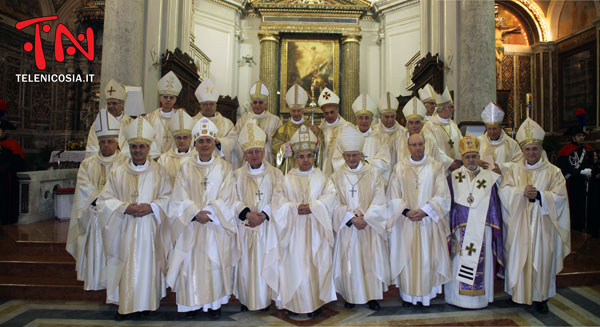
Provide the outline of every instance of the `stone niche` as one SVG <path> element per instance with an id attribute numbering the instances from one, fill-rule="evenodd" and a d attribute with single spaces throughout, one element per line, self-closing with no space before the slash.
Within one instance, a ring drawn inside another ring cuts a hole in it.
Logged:
<path id="1" fill-rule="evenodd" d="M 75 187 L 78 169 L 61 169 L 57 170 L 31 171 L 18 173 L 19 183 L 19 201 L 20 205 L 19 212 L 18 224 L 26 224 L 54 218 L 55 216 L 54 208 L 55 190 L 61 188 L 68 188 Z"/>

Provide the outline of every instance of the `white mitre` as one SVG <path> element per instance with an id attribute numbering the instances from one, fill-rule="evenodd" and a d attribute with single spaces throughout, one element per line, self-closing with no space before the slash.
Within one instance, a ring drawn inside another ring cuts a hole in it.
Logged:
<path id="1" fill-rule="evenodd" d="M 146 113 L 144 105 L 143 96 L 143 92 L 142 87 L 138 86 L 126 86 L 128 96 L 124 104 L 124 110 L 127 115 L 135 117 Z"/>
<path id="2" fill-rule="evenodd" d="M 326 88 L 322 90 L 318 99 L 318 103 L 319 107 L 323 107 L 325 105 L 330 104 L 334 104 L 339 105 L 340 99 L 337 94 L 336 94 L 331 90 L 327 88 Z"/>
<path id="3" fill-rule="evenodd" d="M 439 107 L 444 107 L 453 104 L 453 100 L 450 94 L 448 87 L 446 85 L 446 87 L 443 93 L 440 95 L 436 97 L 436 106 Z"/>
<path id="4" fill-rule="evenodd" d="M 388 91 L 389 92 L 385 92 L 379 100 L 378 104 L 378 108 L 380 113 L 384 113 L 391 112 L 396 113 L 397 110 L 399 105 L 399 101 Z"/>
<path id="5" fill-rule="evenodd" d="M 105 87 L 105 98 L 107 99 L 112 98 L 124 101 L 125 100 L 127 95 L 127 91 L 124 85 L 118 82 L 113 79 L 111 79 L 107 84 Z"/>
<path id="6" fill-rule="evenodd" d="M 404 116 L 407 120 L 415 117 L 423 120 L 427 112 L 427 110 L 425 106 L 420 99 L 415 96 L 409 100 L 405 105 L 402 110 Z"/>
<path id="7" fill-rule="evenodd" d="M 210 79 L 206 78 L 197 88 L 194 93 L 199 102 L 200 103 L 210 101 L 217 102 L 219 97 L 219 91 L 214 83 Z"/>
<path id="8" fill-rule="evenodd" d="M 295 153 L 302 151 L 314 151 L 316 147 L 318 140 L 317 136 L 305 125 L 301 125 L 301 126 L 294 134 L 289 141 L 293 151 Z"/>
<path id="9" fill-rule="evenodd" d="M 153 127 L 144 117 L 138 117 L 129 124 L 125 130 L 125 136 L 129 144 L 136 142 L 141 142 L 146 144 L 150 146 L 153 141 L 155 134 Z"/>
<path id="10" fill-rule="evenodd" d="M 355 100 L 352 105 L 352 109 L 355 116 L 366 113 L 372 116 L 376 116 L 378 114 L 377 105 L 373 99 L 366 93 L 361 93 Z"/>
<path id="11" fill-rule="evenodd" d="M 308 94 L 302 87 L 295 83 L 286 93 L 286 103 L 290 109 L 295 108 L 305 108 L 308 100 Z"/>
<path id="12" fill-rule="evenodd" d="M 209 118 L 203 117 L 195 123 L 193 127 L 192 134 L 194 141 L 203 136 L 207 136 L 216 139 L 218 132 L 218 128 Z"/>
<path id="13" fill-rule="evenodd" d="M 527 118 L 521 125 L 518 130 L 516 135 L 516 139 L 520 146 L 523 147 L 531 143 L 543 144 L 543 140 L 545 135 L 545 131 L 541 126 L 531 119 Z"/>
<path id="14" fill-rule="evenodd" d="M 496 104 L 491 101 L 484 109 L 481 114 L 481 118 L 485 125 L 502 125 L 505 114 L 503 110 Z"/>
<path id="15" fill-rule="evenodd" d="M 267 99 L 269 95 L 269 91 L 266 85 L 261 82 L 262 81 L 257 81 L 250 89 L 250 97 L 252 100 L 257 99 L 261 99 L 265 100 Z"/>
<path id="16" fill-rule="evenodd" d="M 177 110 L 173 116 L 169 119 L 168 124 L 169 129 L 173 136 L 180 134 L 192 134 L 192 130 L 196 121 L 188 114 L 183 110 Z"/>
<path id="17" fill-rule="evenodd" d="M 264 148 L 266 140 L 266 135 L 260 127 L 253 123 L 250 122 L 243 126 L 239 135 L 238 142 L 243 152 L 254 147 Z"/>
<path id="18" fill-rule="evenodd" d="M 365 139 L 362 133 L 358 131 L 355 127 L 351 125 L 347 125 L 340 133 L 338 137 L 338 143 L 343 153 L 348 152 L 358 151 L 362 152 L 364 147 Z"/>
<path id="19" fill-rule="evenodd" d="M 118 137 L 120 130 L 120 122 L 111 114 L 105 109 L 101 109 L 97 116 L 93 126 L 94 126 L 94 130 L 98 138 L 105 137 Z"/>
<path id="20" fill-rule="evenodd" d="M 436 98 L 438 95 L 430 84 L 428 82 L 423 88 L 418 90 L 420 100 L 423 102 L 436 102 Z"/>
<path id="21" fill-rule="evenodd" d="M 162 77 L 158 82 L 158 91 L 160 95 L 171 95 L 178 96 L 182 88 L 182 84 L 173 71 L 170 71 Z"/>

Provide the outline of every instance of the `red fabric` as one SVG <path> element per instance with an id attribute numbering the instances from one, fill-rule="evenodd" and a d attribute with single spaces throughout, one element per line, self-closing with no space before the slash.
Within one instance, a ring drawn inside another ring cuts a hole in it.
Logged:
<path id="1" fill-rule="evenodd" d="M 576 145 L 572 143 L 569 143 L 561 148 L 558 155 L 559 157 L 564 156 L 570 156 L 572 152 L 580 148 Z M 592 151 L 593 151 L 592 147 L 590 145 L 586 144 L 584 144 L 584 147 Z"/>
<path id="2" fill-rule="evenodd" d="M 74 194 L 75 190 L 75 188 L 60 188 L 55 190 L 56 194 Z"/>
<path id="3" fill-rule="evenodd" d="M 0 111 L 7 111 L 6 103 L 5 101 L 0 99 Z"/>
<path id="4" fill-rule="evenodd" d="M 9 138 L 4 139 L 6 140 L 1 140 L 0 142 L 0 146 L 4 147 L 12 151 L 13 155 L 14 154 L 20 155 L 24 160 L 24 153 L 21 147 L 17 141 L 13 139 Z"/>
<path id="5" fill-rule="evenodd" d="M 575 115 L 578 116 L 582 114 L 587 114 L 583 108 L 577 108 L 575 112 Z"/>

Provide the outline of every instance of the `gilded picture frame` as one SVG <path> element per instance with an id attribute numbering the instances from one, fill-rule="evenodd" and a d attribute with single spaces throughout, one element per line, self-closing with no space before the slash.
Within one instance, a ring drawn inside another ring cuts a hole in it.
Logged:
<path id="1" fill-rule="evenodd" d="M 289 109 L 284 98 L 288 89 L 296 83 L 303 87 L 309 94 L 309 98 L 307 106 L 312 102 L 317 103 L 321 91 L 326 87 L 333 90 L 337 95 L 341 97 L 339 90 L 340 78 L 340 71 L 339 52 L 340 42 L 338 38 L 296 37 L 283 37 L 281 44 L 280 107 L 280 112 L 289 113 Z"/>

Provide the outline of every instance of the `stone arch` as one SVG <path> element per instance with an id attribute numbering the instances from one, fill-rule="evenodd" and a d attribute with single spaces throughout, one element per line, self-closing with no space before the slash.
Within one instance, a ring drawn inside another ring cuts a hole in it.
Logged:
<path id="1" fill-rule="evenodd" d="M 542 11 L 536 3 L 532 0 L 497 0 L 496 3 L 500 4 L 507 8 L 524 23 L 531 44 L 539 42 L 548 42 L 550 33 L 547 22 Z"/>

